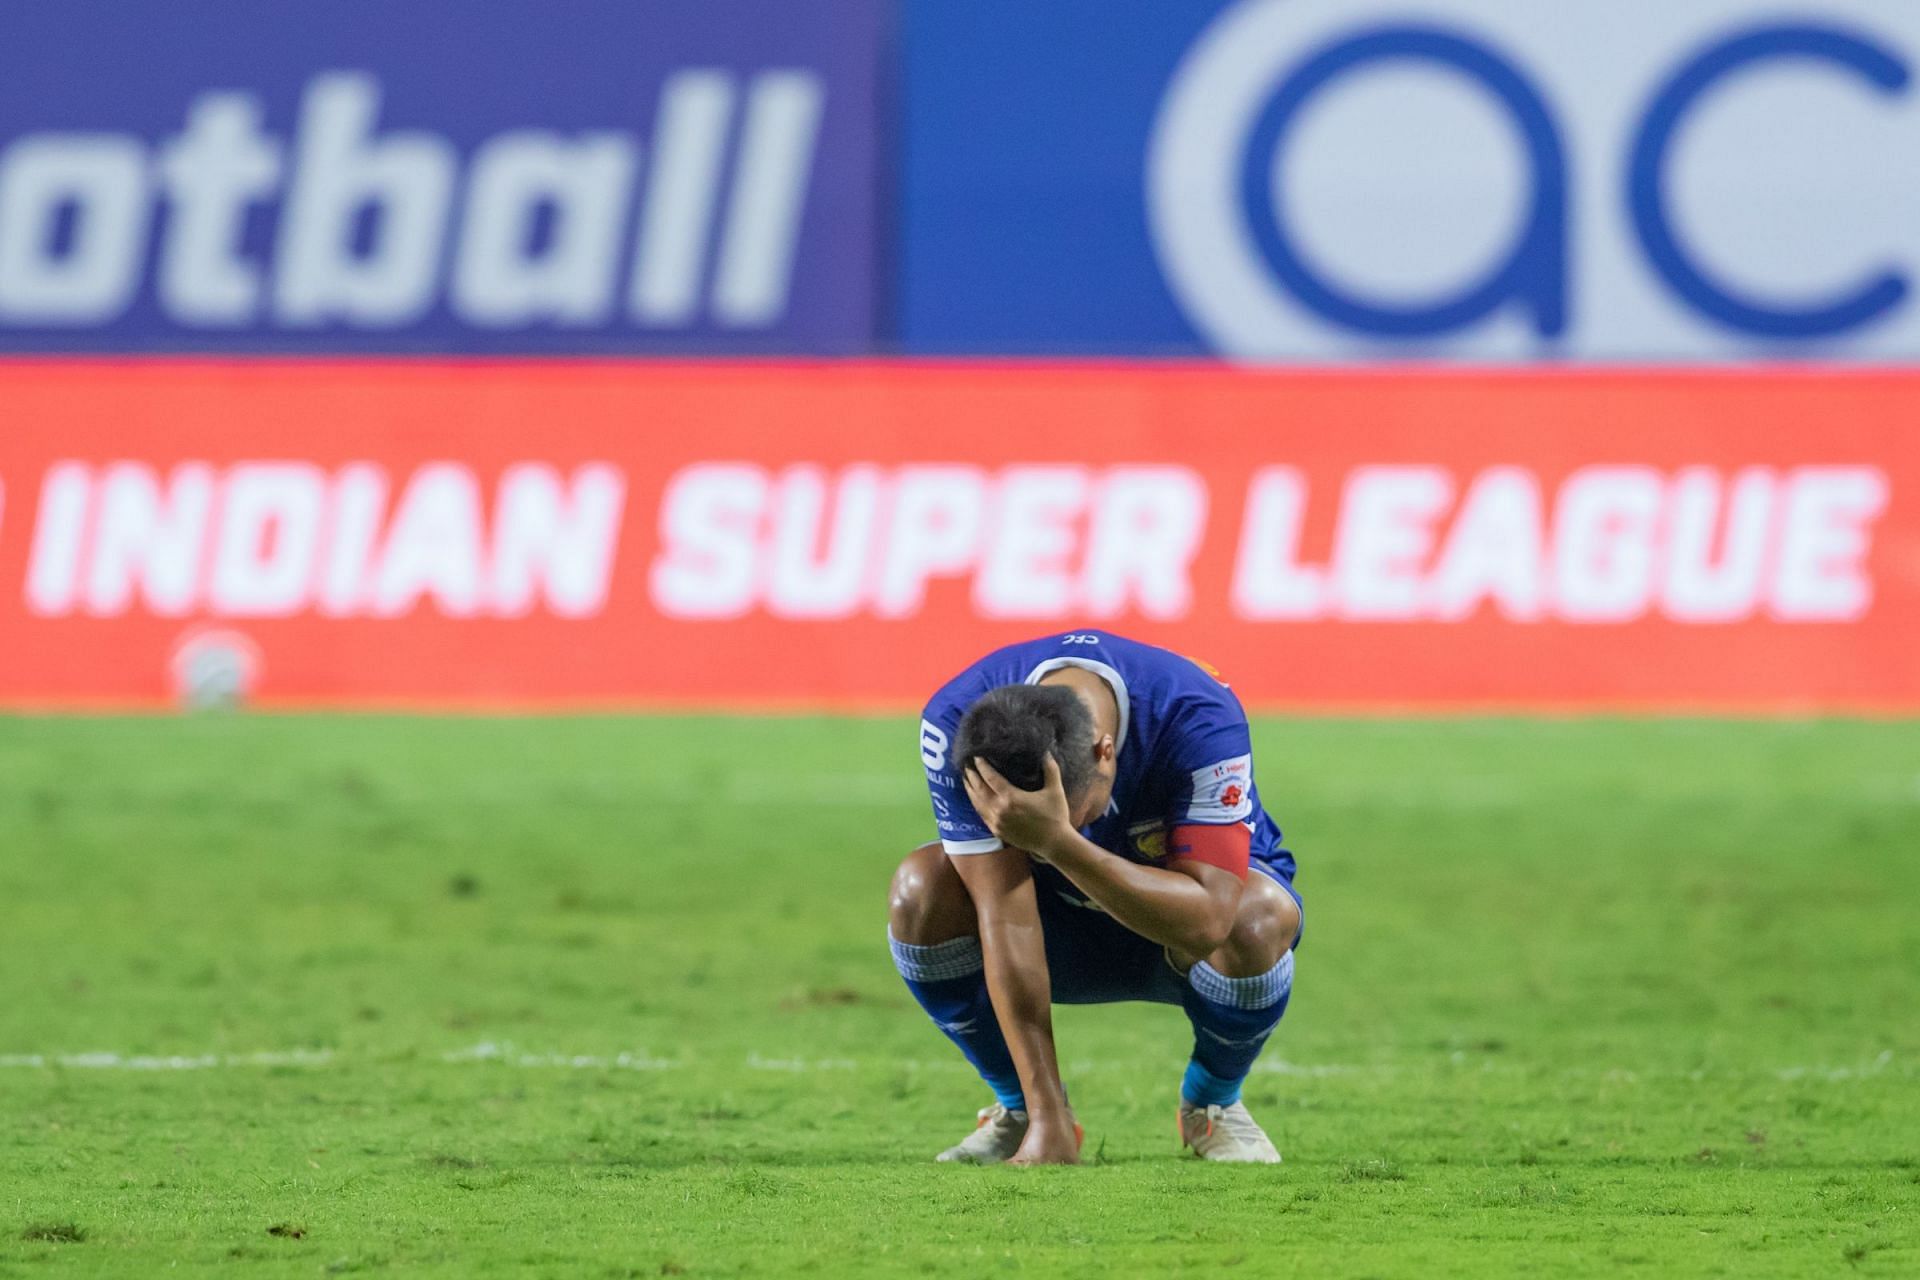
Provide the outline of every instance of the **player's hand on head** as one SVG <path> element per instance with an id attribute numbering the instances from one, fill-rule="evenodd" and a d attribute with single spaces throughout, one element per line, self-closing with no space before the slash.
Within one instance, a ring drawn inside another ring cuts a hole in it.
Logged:
<path id="1" fill-rule="evenodd" d="M 1040 790 L 1028 791 L 1013 785 L 985 758 L 976 758 L 963 773 L 963 783 L 978 815 L 993 833 L 1008 845 L 1044 856 L 1047 850 L 1064 835 L 1072 834 L 1070 811 L 1057 761 L 1049 754 L 1043 757 L 1044 783 Z"/>

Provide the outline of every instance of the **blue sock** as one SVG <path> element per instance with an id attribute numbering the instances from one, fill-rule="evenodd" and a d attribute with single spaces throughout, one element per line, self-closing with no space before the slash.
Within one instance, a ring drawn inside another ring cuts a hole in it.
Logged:
<path id="1" fill-rule="evenodd" d="M 1294 960 L 1290 951 L 1274 968 L 1263 974 L 1240 978 L 1228 977 L 1203 961 L 1192 967 L 1182 1002 L 1195 1032 L 1195 1048 L 1182 1085 L 1182 1097 L 1193 1106 L 1230 1105 L 1240 1099 L 1241 1087 L 1254 1062 L 1286 1010 L 1292 987 Z"/>
<path id="2" fill-rule="evenodd" d="M 908 988 L 931 1018 L 964 1054 L 1006 1108 L 1020 1112 L 1026 1109 L 1018 1073 L 989 997 L 979 939 L 966 936 L 926 947 L 894 940 L 889 929 L 889 943 L 895 963 Z"/>

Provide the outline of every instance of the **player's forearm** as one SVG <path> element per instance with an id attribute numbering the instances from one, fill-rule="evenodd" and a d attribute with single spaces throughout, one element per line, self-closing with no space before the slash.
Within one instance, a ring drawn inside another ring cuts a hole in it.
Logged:
<path id="1" fill-rule="evenodd" d="M 1030 1115 L 1042 1118 L 1066 1113 L 1066 1100 L 1059 1070 L 1051 1020 L 1050 984 L 1041 929 L 1037 916 L 1030 922 L 990 918 L 981 920 L 981 935 L 989 994 L 1018 1071 Z"/>
<path id="2" fill-rule="evenodd" d="M 1132 862 L 1097 846 L 1077 832 L 1067 832 L 1044 855 L 1097 905 L 1127 928 L 1186 956 L 1206 956 L 1223 944 L 1233 919 L 1232 904 L 1223 904 L 1196 880 L 1179 872 Z"/>

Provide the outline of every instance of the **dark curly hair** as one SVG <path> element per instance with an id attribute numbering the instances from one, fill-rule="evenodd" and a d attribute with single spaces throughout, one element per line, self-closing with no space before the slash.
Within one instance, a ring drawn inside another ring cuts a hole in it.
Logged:
<path id="1" fill-rule="evenodd" d="M 1041 790 L 1045 785 L 1043 757 L 1051 753 L 1059 768 L 1067 797 L 1079 797 L 1093 780 L 1095 727 L 1091 712 L 1079 696 L 1066 686 L 1017 684 L 999 687 L 983 695 L 969 708 L 959 724 L 954 751 L 955 767 L 962 772 L 977 759 L 984 758 L 1013 785 L 1025 790 Z"/>

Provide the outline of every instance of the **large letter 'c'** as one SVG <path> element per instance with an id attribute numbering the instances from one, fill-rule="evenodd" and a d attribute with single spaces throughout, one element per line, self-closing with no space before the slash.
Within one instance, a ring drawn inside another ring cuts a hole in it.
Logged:
<path id="1" fill-rule="evenodd" d="M 1890 270 L 1829 302 L 1801 308 L 1762 304 L 1710 278 L 1681 245 L 1672 226 L 1665 184 L 1666 161 L 1677 126 L 1699 98 L 1726 76 L 1762 61 L 1807 58 L 1850 70 L 1884 94 L 1898 93 L 1909 82 L 1907 68 L 1887 51 L 1844 31 L 1822 27 L 1783 25 L 1749 31 L 1711 45 L 1677 70 L 1652 99 L 1629 159 L 1628 197 L 1633 225 L 1650 263 L 1676 294 L 1695 309 L 1729 327 L 1766 338 L 1799 339 L 1829 336 L 1860 326 L 1899 304 L 1909 290 L 1905 278 Z"/>

